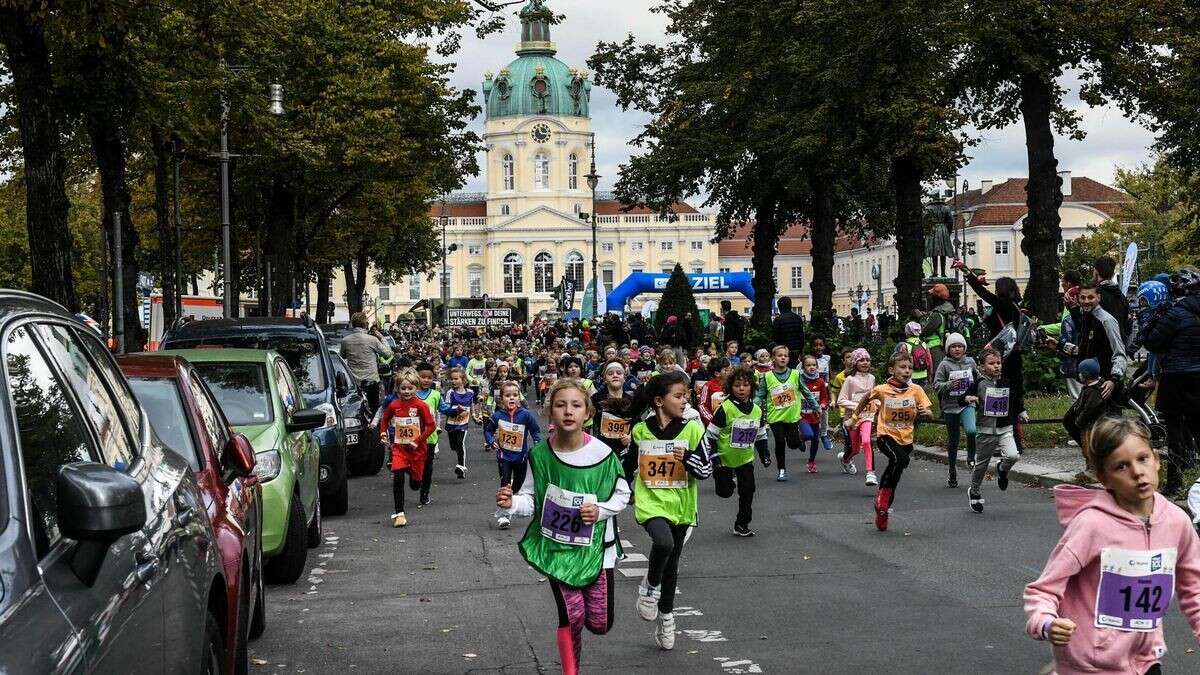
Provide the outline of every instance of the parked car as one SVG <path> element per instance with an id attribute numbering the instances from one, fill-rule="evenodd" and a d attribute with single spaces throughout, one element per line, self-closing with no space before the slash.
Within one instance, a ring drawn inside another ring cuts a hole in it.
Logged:
<path id="1" fill-rule="evenodd" d="M 165 449 L 123 375 L 97 334 L 55 303 L 28 293 L 0 289 L 0 361 L 5 366 L 0 403 L 0 619 L 0 673 L 97 672 L 156 672 L 221 673 L 230 619 L 226 602 L 226 576 L 194 472 L 177 452 Z"/>
<path id="2" fill-rule="evenodd" d="M 213 527 L 225 574 L 226 615 L 234 620 L 227 621 L 225 672 L 244 673 L 249 670 L 248 641 L 264 633 L 266 617 L 263 572 L 261 487 L 254 473 L 256 462 L 253 448 L 244 435 L 232 431 L 217 401 L 197 371 L 183 359 L 161 354 L 148 353 L 120 356 L 117 360 L 159 438 L 188 463 L 199 485 L 209 520 Z"/>
<path id="3" fill-rule="evenodd" d="M 262 547 L 266 561 L 265 578 L 270 583 L 295 583 L 303 573 L 308 550 L 321 544 L 321 507 L 318 484 L 319 450 L 312 432 L 324 423 L 326 412 L 303 406 L 303 399 L 288 362 L 274 351 L 239 349 L 196 349 L 159 352 L 186 359 L 196 370 L 212 392 L 232 428 L 246 437 L 253 446 L 257 461 L 255 475 L 261 480 L 263 507 Z"/>
<path id="4" fill-rule="evenodd" d="M 333 353 L 331 357 L 335 372 L 346 378 L 351 384 L 345 391 L 339 391 L 339 405 L 344 423 L 346 437 L 348 470 L 351 475 L 377 475 L 382 468 L 385 458 L 385 450 L 377 435 L 368 428 L 372 417 L 358 383 L 339 354 Z"/>
<path id="5" fill-rule="evenodd" d="M 167 350 L 219 347 L 275 350 L 286 359 L 302 391 L 305 407 L 318 409 L 326 413 L 324 424 L 313 432 L 320 446 L 320 493 L 324 514 L 342 516 L 348 509 L 347 456 L 344 426 L 337 403 L 340 384 L 335 376 L 328 348 L 321 330 L 309 319 L 263 318 L 195 320 L 164 335 L 160 348 Z"/>

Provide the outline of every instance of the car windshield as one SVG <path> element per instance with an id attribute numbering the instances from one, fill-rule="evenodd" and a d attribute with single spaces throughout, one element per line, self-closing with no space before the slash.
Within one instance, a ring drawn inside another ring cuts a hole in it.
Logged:
<path id="1" fill-rule="evenodd" d="M 181 395 L 175 380 L 166 378 L 128 378 L 135 395 L 144 408 L 154 430 L 159 438 L 168 448 L 187 461 L 193 470 L 198 470 L 201 464 L 184 408 Z"/>
<path id="2" fill-rule="evenodd" d="M 272 407 L 270 402 L 265 367 L 259 364 L 195 363 L 195 367 L 218 401 L 230 425 L 235 426 L 257 425 L 269 423 L 273 420 Z"/>
<path id="3" fill-rule="evenodd" d="M 165 347 L 169 349 L 184 349 L 215 345 L 219 345 L 230 348 L 241 348 L 267 350 L 275 350 L 283 356 L 291 369 L 302 392 L 306 394 L 322 393 L 328 385 L 320 351 L 320 343 L 315 339 L 301 335 L 273 334 L 244 335 L 211 337 L 206 336 L 201 339 L 187 338 L 171 340 Z"/>

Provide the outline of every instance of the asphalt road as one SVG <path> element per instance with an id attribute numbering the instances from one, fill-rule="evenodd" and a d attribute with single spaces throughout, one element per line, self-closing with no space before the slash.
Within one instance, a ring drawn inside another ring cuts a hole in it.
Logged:
<path id="1" fill-rule="evenodd" d="M 1024 584 L 1036 576 L 1060 533 L 1049 491 L 1015 484 L 1004 494 L 985 483 L 986 512 L 979 516 L 968 511 L 965 488 L 946 489 L 943 466 L 914 459 L 900 486 L 889 532 L 873 528 L 872 493 L 859 476 L 844 476 L 831 453 L 821 453 L 819 474 L 793 472 L 791 482 L 776 483 L 773 470 L 759 469 L 754 522 L 758 537 L 740 540 L 730 533 L 737 501 L 717 499 L 710 483 L 701 486 L 701 522 L 683 555 L 676 612 L 679 635 L 673 652 L 660 652 L 652 638 L 652 624 L 638 619 L 632 602 L 649 541 L 627 510 L 618 520 L 631 558 L 618 564 L 615 626 L 606 637 L 584 633 L 583 672 L 802 673 L 1037 673 L 1050 659 L 1049 647 L 1024 637 L 1020 597 Z M 493 529 L 496 464 L 480 450 L 481 432 L 471 430 L 468 478 L 459 482 L 452 473 L 453 455 L 444 448 L 436 463 L 432 505 L 407 509 L 409 527 L 391 528 L 390 474 L 352 480 L 350 513 L 325 522 L 325 543 L 309 553 L 309 572 L 297 585 L 268 588 L 268 632 L 251 645 L 252 672 L 369 673 L 558 673 L 555 607 L 546 581 L 524 563 L 515 547 L 528 521 L 516 520 L 509 532 Z M 1183 616 L 1174 607 L 1167 619 L 1167 673 L 1200 672 L 1200 655 Z"/>

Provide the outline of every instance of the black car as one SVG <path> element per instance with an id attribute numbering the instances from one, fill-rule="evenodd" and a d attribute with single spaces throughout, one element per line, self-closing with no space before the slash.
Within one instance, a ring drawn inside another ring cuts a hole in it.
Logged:
<path id="1" fill-rule="evenodd" d="M 0 615 L 0 673 L 99 672 L 221 672 L 228 618 L 225 572 L 206 505 L 189 464 L 178 452 L 165 447 L 100 337 L 56 303 L 23 291 L 0 290 L 0 361 L 4 368 L 0 401 Z M 249 463 L 232 461 L 227 452 L 222 461 L 239 477 L 249 476 Z"/>
<path id="2" fill-rule="evenodd" d="M 331 357 L 336 373 L 344 376 L 352 385 L 343 393 L 339 391 L 339 405 L 343 418 L 348 452 L 347 457 L 348 470 L 351 475 L 377 475 L 382 468 L 385 458 L 385 450 L 377 434 L 370 429 L 371 414 L 356 380 L 339 354 L 333 353 Z"/>
<path id="3" fill-rule="evenodd" d="M 260 317 L 254 318 L 197 320 L 164 334 L 160 349 L 223 348 L 273 349 L 286 359 L 294 374 L 307 407 L 323 410 L 327 416 L 326 424 L 313 432 L 320 446 L 320 462 L 319 481 L 322 511 L 327 515 L 342 515 L 348 511 L 347 450 L 345 425 L 339 405 L 339 397 L 350 390 L 351 382 L 334 369 L 329 348 L 321 329 L 310 319 L 298 319 Z"/>

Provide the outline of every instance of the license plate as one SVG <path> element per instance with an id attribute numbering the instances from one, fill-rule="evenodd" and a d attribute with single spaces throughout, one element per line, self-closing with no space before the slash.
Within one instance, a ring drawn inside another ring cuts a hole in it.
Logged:
<path id="1" fill-rule="evenodd" d="M 347 445 L 353 445 L 358 443 L 358 433 L 347 433 L 346 436 L 346 441 Z"/>

